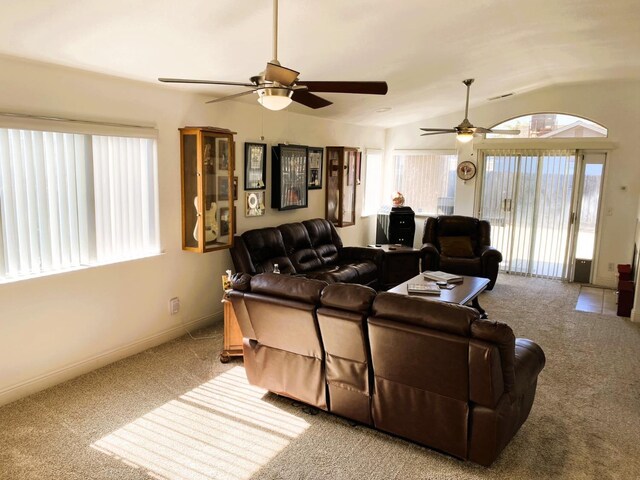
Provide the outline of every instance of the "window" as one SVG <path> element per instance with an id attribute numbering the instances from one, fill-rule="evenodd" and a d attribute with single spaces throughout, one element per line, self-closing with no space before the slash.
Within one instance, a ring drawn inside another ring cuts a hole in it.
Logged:
<path id="1" fill-rule="evenodd" d="M 69 270 L 80 267 L 114 262 L 159 253 L 156 139 L 0 128 L 0 283 L 52 272 Z"/>
<path id="2" fill-rule="evenodd" d="M 515 129 L 520 130 L 520 135 L 486 134 L 486 138 L 573 138 L 598 137 L 608 137 L 608 131 L 605 127 L 587 119 L 571 115 L 555 113 L 537 113 L 518 117 L 501 123 L 491 128 L 510 130 Z"/>
<path id="3" fill-rule="evenodd" d="M 367 149 L 365 156 L 365 189 L 362 216 L 366 216 L 375 215 L 378 211 L 382 203 L 381 193 L 382 189 L 382 175 L 383 153 L 381 150 L 371 149 Z"/>
<path id="4" fill-rule="evenodd" d="M 394 174 L 393 181 L 394 189 L 402 193 L 405 198 L 405 205 L 412 207 L 416 214 L 425 215 L 448 215 L 453 214 L 454 206 L 456 178 L 457 156 L 456 151 L 426 151 L 394 152 Z"/>

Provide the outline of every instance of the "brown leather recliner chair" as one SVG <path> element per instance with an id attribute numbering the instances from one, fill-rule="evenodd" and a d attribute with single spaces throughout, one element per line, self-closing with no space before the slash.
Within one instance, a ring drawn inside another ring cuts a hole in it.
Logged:
<path id="1" fill-rule="evenodd" d="M 491 280 L 486 290 L 492 290 L 496 281 L 499 265 L 502 260 L 502 254 L 496 249 L 490 246 L 490 222 L 471 217 L 454 215 L 450 216 L 428 217 L 425 222 L 421 252 L 421 263 L 422 271 L 430 270 L 434 271 L 439 270 L 454 274 L 481 277 Z"/>

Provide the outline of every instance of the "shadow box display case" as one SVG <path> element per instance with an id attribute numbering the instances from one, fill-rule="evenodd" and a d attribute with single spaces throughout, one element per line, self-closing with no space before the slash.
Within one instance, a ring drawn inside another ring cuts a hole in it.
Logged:
<path id="1" fill-rule="evenodd" d="M 233 137 L 235 133 L 229 130 L 213 127 L 185 127 L 180 129 L 182 205 L 182 242 L 183 250 L 199 252 L 207 252 L 228 248 L 232 245 L 234 218 L 233 198 L 235 154 Z"/>
<path id="2" fill-rule="evenodd" d="M 360 162 L 360 153 L 357 148 L 341 146 L 326 147 L 327 157 L 326 180 L 326 219 L 330 221 L 337 227 L 343 227 L 355 225 L 356 190 L 358 179 L 358 169 Z"/>
<path id="3" fill-rule="evenodd" d="M 287 210 L 301 208 L 306 208 L 308 205 L 308 183 L 307 179 L 308 171 L 308 162 L 307 147 L 298 145 L 288 145 L 280 144 L 272 147 L 272 172 L 271 207 L 280 210 Z"/>

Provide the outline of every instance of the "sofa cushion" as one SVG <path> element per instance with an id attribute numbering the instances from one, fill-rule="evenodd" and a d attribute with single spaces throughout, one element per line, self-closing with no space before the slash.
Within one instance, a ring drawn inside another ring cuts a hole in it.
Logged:
<path id="1" fill-rule="evenodd" d="M 320 280 L 330 284 L 335 283 L 357 283 L 359 278 L 357 270 L 349 265 L 326 265 L 304 275 L 310 278 Z"/>
<path id="2" fill-rule="evenodd" d="M 440 257 L 440 269 L 449 273 L 473 276 L 482 276 L 482 263 L 480 257 L 472 258 L 467 258 L 449 257 L 444 255 Z"/>
<path id="3" fill-rule="evenodd" d="M 248 251 L 256 273 L 272 272 L 275 263 L 279 265 L 280 272 L 285 273 L 296 273 L 295 269 L 287 256 L 281 232 L 277 228 L 270 227 L 260 229 L 250 230 L 242 234 L 242 238 Z"/>
<path id="4" fill-rule="evenodd" d="M 312 246 L 316 251 L 323 264 L 328 265 L 335 265 L 339 257 L 339 249 L 343 245 L 332 223 L 326 220 L 320 218 L 304 221 L 303 224 L 307 230 Z"/>
<path id="5" fill-rule="evenodd" d="M 450 257 L 471 258 L 475 256 L 472 246 L 471 240 L 469 236 L 442 236 L 438 239 L 441 249 L 441 255 Z"/>
<path id="6" fill-rule="evenodd" d="M 348 261 L 341 262 L 341 265 L 350 267 L 356 270 L 358 274 L 358 278 L 357 283 L 364 285 L 367 285 L 378 280 L 378 270 L 376 265 L 373 261 L 367 260 L 355 261 L 357 260 L 352 260 Z"/>
<path id="7" fill-rule="evenodd" d="M 303 223 L 291 223 L 278 226 L 278 230 L 281 232 L 285 247 L 285 251 L 296 271 L 302 273 L 319 268 L 323 264 L 316 251 L 312 247 L 308 232 Z"/>

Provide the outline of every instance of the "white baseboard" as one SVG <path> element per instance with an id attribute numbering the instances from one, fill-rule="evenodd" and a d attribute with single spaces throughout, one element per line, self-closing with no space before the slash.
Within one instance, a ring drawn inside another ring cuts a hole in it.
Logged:
<path id="1" fill-rule="evenodd" d="M 218 313 L 184 323 L 147 337 L 68 365 L 0 390 L 0 406 L 4 405 L 19 399 L 89 372 L 114 362 L 161 344 L 185 334 L 186 330 L 190 330 L 203 327 L 217 321 L 222 321 L 222 311 Z"/>

